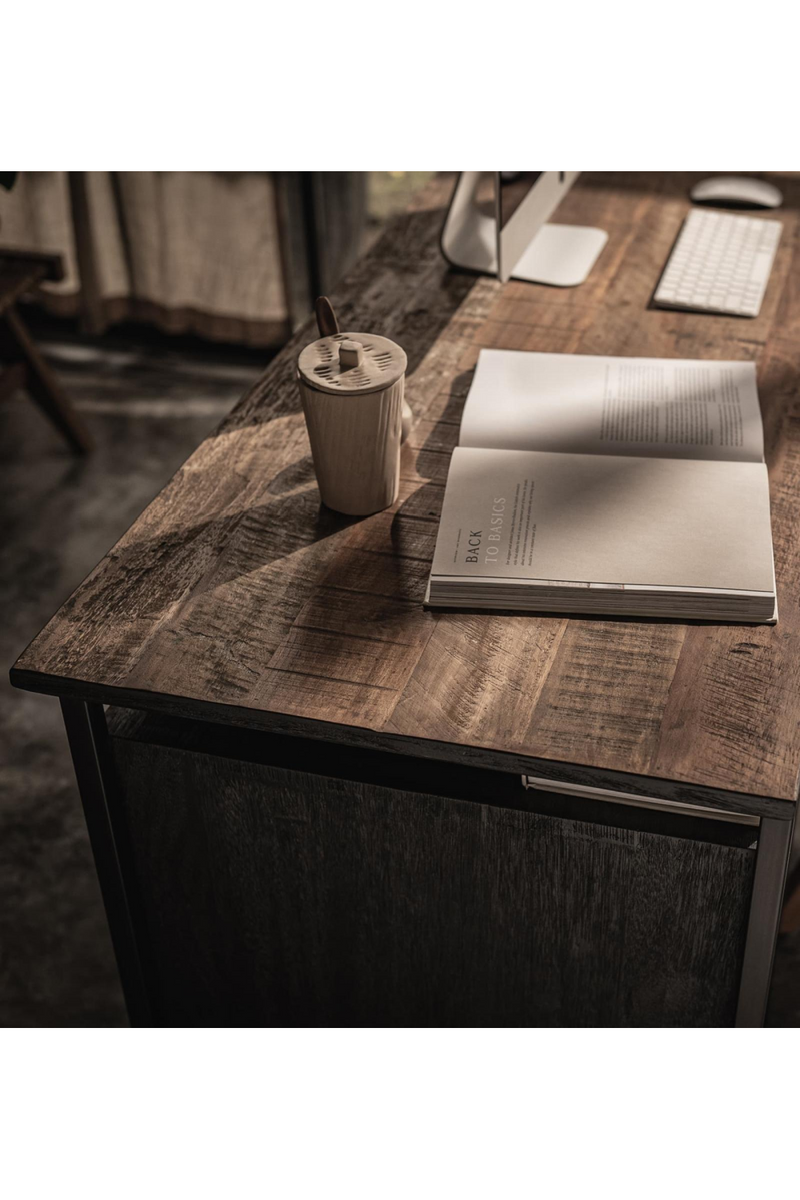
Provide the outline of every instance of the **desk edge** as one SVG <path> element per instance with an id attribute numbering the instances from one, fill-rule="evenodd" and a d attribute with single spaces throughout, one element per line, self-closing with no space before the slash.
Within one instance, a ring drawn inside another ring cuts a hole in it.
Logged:
<path id="1" fill-rule="evenodd" d="M 489 747 L 445 742 L 237 706 L 148 691 L 103 685 L 41 673 L 14 666 L 10 672 L 10 682 L 15 688 L 66 699 L 74 699 L 203 720 L 291 736 L 302 736 L 323 741 L 492 769 L 515 774 L 531 774 L 556 781 L 626 791 L 648 797 L 699 806 L 789 820 L 795 816 L 796 798 L 752 795 L 698 783 L 631 774 L 617 770 L 533 757 Z"/>

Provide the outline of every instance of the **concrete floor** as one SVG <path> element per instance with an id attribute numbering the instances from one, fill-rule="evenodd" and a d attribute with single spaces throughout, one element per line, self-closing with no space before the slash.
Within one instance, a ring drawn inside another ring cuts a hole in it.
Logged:
<path id="1" fill-rule="evenodd" d="M 3 620 L 0 626 L 0 907 L 0 1025 L 113 1025 L 125 1022 L 125 1014 L 57 700 L 11 689 L 6 670 L 29 641 L 256 377 L 266 356 L 198 347 L 190 351 L 116 338 L 105 341 L 102 350 L 74 341 L 46 343 L 47 354 L 97 439 L 97 450 L 86 462 L 72 458 L 33 405 L 21 394 L 0 407 L 0 529 L 0 591 Z"/>
<path id="2" fill-rule="evenodd" d="M 51 340 L 44 347 L 99 443 L 95 454 L 84 463 L 71 458 L 35 408 L 22 394 L 0 406 L 0 595 L 3 620 L 0 626 L 0 845 L 0 1026 L 109 1026 L 125 1024 L 125 1013 L 57 701 L 10 688 L 6 668 L 256 376 L 263 361 L 258 354 L 197 346 L 190 348 L 116 337 L 94 347 L 74 339 Z M 781 939 L 768 1018 L 772 1025 L 800 1025 L 800 933 Z"/>

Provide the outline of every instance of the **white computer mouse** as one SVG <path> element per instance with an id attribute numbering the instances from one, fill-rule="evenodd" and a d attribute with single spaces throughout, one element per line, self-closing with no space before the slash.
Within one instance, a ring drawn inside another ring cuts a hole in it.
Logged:
<path id="1" fill-rule="evenodd" d="M 691 200 L 702 203 L 717 203 L 769 208 L 778 208 L 782 203 L 783 197 L 778 188 L 771 184 L 759 179 L 736 176 L 718 176 L 703 180 L 694 185 L 690 192 Z"/>

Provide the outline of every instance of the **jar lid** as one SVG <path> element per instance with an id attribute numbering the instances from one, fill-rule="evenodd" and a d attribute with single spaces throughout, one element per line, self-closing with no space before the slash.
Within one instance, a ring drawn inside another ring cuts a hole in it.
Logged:
<path id="1" fill-rule="evenodd" d="M 398 380 L 407 368 L 407 356 L 400 346 L 383 336 L 355 332 L 351 333 L 339 333 L 321 338 L 305 347 L 299 356 L 298 373 L 309 387 L 332 394 L 351 393 L 366 393 L 383 390 Z"/>

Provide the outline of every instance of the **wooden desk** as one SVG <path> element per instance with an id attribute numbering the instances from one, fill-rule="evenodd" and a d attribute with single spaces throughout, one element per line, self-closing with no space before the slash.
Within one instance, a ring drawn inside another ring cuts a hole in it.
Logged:
<path id="1" fill-rule="evenodd" d="M 194 1023 L 759 1024 L 763 1019 L 798 788 L 800 513 L 798 182 L 782 179 L 784 232 L 761 314 L 752 320 L 656 310 L 651 296 L 688 206 L 689 175 L 586 176 L 563 202 L 557 220 L 605 227 L 610 240 L 587 284 L 567 290 L 454 274 L 439 256 L 438 235 L 450 184 L 438 180 L 353 271 L 334 300 L 344 327 L 372 328 L 397 340 L 409 353 L 408 397 L 417 421 L 403 459 L 401 497 L 393 510 L 361 520 L 321 510 L 293 375 L 298 350 L 314 335 L 306 326 L 214 434 L 208 438 L 24 653 L 11 673 L 14 684 L 61 697 L 132 1020 Z M 770 472 L 780 623 L 762 627 L 432 612 L 422 607 L 449 458 L 480 346 L 551 351 L 757 360 Z M 757 826 L 524 791 L 522 773 L 758 817 Z"/>

